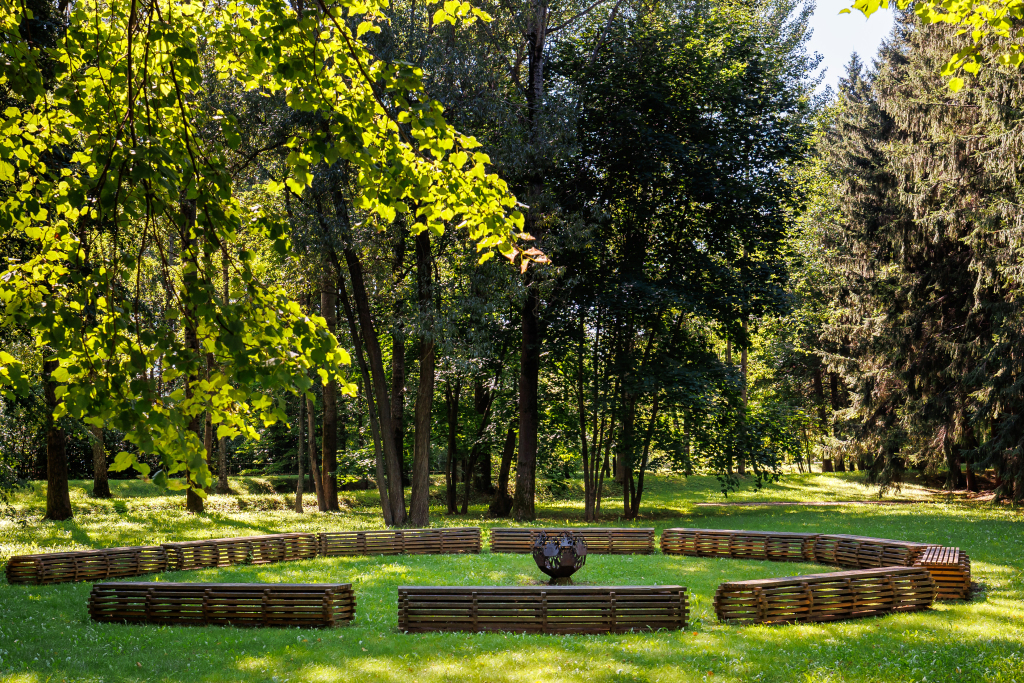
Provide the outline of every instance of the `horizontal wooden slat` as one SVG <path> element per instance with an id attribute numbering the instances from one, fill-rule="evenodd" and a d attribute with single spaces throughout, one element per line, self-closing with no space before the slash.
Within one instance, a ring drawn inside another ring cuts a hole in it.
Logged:
<path id="1" fill-rule="evenodd" d="M 167 554 L 161 546 L 139 546 L 40 554 L 11 557 L 6 568 L 7 583 L 51 584 L 67 582 L 92 581 L 140 575 L 164 571 L 168 569 Z"/>

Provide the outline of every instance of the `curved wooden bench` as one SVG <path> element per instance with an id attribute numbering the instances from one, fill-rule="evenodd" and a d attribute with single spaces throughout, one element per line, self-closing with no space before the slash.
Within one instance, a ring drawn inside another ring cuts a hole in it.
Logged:
<path id="1" fill-rule="evenodd" d="M 448 631 L 502 631 L 557 634 L 586 633 L 619 633 L 639 630 L 686 629 L 688 618 L 688 602 L 685 588 L 680 586 L 509 586 L 444 586 L 438 587 L 402 586 L 398 588 L 399 629 L 409 632 Z"/>
<path id="2" fill-rule="evenodd" d="M 162 546 L 139 546 L 15 556 L 8 561 L 6 568 L 6 577 L 9 584 L 48 584 L 83 581 L 93 581 L 142 575 L 168 570 L 167 554 Z"/>
<path id="3" fill-rule="evenodd" d="M 331 627 L 350 622 L 355 616 L 355 600 L 350 584 L 249 584 L 112 582 L 96 584 L 91 591 L 88 606 L 90 616 L 94 621 L 134 623 L 188 625 L 279 626 Z"/>
<path id="4" fill-rule="evenodd" d="M 927 569 L 937 586 L 937 592 L 936 599 L 955 600 L 969 599 L 971 588 L 971 565 L 969 556 L 958 548 L 934 546 L 927 549 L 915 565 Z"/>
<path id="5" fill-rule="evenodd" d="M 477 527 L 359 531 L 320 533 L 318 539 L 320 556 L 394 554 L 446 554 L 479 553 L 481 548 L 481 530 Z"/>
<path id="6" fill-rule="evenodd" d="M 588 554 L 648 554 L 654 551 L 654 528 L 619 528 L 593 527 L 591 528 L 491 528 L 490 533 L 490 549 L 492 553 L 509 553 L 528 554 L 532 552 L 535 539 L 540 533 L 555 534 L 567 532 L 583 536 L 586 541 Z"/>
<path id="7" fill-rule="evenodd" d="M 913 566 L 931 544 L 839 534 L 807 534 L 780 532 L 682 528 L 665 529 L 661 537 L 661 548 L 664 553 L 708 557 L 721 557 L 815 562 L 849 568 L 872 568 L 888 566 Z"/>
<path id="8" fill-rule="evenodd" d="M 661 549 L 663 553 L 705 557 L 722 557 L 784 561 L 804 561 L 811 562 L 815 561 L 814 548 L 818 535 L 783 532 L 750 531 L 684 528 L 665 529 L 661 537 Z"/>
<path id="9" fill-rule="evenodd" d="M 286 561 L 315 558 L 318 554 L 319 541 L 315 533 L 286 533 L 260 536 L 212 539 L 161 544 L 168 556 L 168 568 L 172 570 L 189 570 L 230 566 L 238 564 L 266 564 Z"/>
<path id="10" fill-rule="evenodd" d="M 886 613 L 922 610 L 930 607 L 936 595 L 936 584 L 925 568 L 886 567 L 880 568 L 781 578 L 727 582 L 720 584 L 714 598 L 715 613 L 721 621 L 764 624 L 829 621 L 873 616 Z"/>

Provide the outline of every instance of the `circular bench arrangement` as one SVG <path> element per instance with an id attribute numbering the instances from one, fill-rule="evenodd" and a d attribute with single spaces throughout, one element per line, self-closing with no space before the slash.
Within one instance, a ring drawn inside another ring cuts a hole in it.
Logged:
<path id="1" fill-rule="evenodd" d="M 833 564 L 856 571 L 722 583 L 713 598 L 718 619 L 738 623 L 783 623 L 845 619 L 929 608 L 935 598 L 967 599 L 970 591 L 970 558 L 957 548 L 848 535 L 677 528 L 663 531 L 660 544 L 664 554 Z M 639 629 L 686 628 L 688 616 L 686 589 L 680 586 L 521 586 L 461 586 L 427 587 L 399 587 L 399 627 L 405 631 L 509 631 L 547 633 L 608 633 Z M 15 556 L 8 561 L 7 582 L 42 584 L 76 581 L 95 581 L 166 571 L 267 563 L 327 556 L 374 554 L 456 554 L 481 552 L 480 527 L 286 534 L 168 543 L 162 545 Z M 90 615 L 96 620 L 141 623 L 334 626 L 352 621 L 356 605 L 350 584 L 208 584 L 115 582 L 94 585 L 89 602 Z M 491 552 L 530 553 L 538 535 L 570 532 L 585 539 L 589 554 L 651 553 L 654 548 L 654 528 L 492 528 Z"/>

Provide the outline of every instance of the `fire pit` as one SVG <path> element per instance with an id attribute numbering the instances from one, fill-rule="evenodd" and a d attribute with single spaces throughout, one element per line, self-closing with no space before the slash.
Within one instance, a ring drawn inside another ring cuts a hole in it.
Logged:
<path id="1" fill-rule="evenodd" d="M 586 540 L 582 537 L 567 531 L 550 535 L 544 532 L 540 533 L 535 540 L 532 554 L 540 570 L 552 578 L 548 584 L 572 584 L 571 576 L 585 564 L 587 552 Z"/>

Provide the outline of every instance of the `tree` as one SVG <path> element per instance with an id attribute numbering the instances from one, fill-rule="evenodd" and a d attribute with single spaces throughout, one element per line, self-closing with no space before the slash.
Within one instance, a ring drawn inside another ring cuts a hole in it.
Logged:
<path id="1" fill-rule="evenodd" d="M 240 241 L 243 234 L 273 259 L 290 254 L 281 192 L 300 194 L 313 182 L 308 169 L 321 161 L 351 164 L 361 225 L 385 225 L 415 209 L 417 229 L 440 233 L 456 217 L 487 255 L 496 249 L 509 257 L 530 260 L 513 244 L 523 222 L 504 183 L 486 171 L 487 155 L 471 152 L 479 143 L 447 126 L 436 103 L 422 96 L 418 70 L 373 58 L 358 37 L 375 30 L 380 6 L 322 2 L 301 16 L 282 4 L 267 1 L 241 7 L 189 2 L 163 9 L 156 5 L 79 3 L 72 8 L 65 40 L 52 50 L 21 35 L 25 7 L 0 7 L 4 59 L 0 64 L 0 78 L 25 104 L 8 107 L 0 124 L 0 182 L 22 184 L 0 206 L 0 229 L 20 232 L 35 244 L 32 259 L 8 267 L 0 281 L 5 325 L 22 324 L 51 352 L 54 413 L 120 429 L 140 452 L 160 454 L 162 467 L 153 477 L 158 485 L 187 489 L 201 499 L 212 481 L 202 440 L 196 432 L 200 416 L 209 412 L 218 436 L 257 435 L 254 425 L 286 419 L 283 399 L 270 396 L 273 391 L 309 392 L 308 370 L 315 367 L 322 381 L 338 380 L 343 394 L 356 391 L 343 372 L 349 358 L 320 317 L 306 317 L 286 291 L 258 276 L 257 252 Z M 291 110 L 323 113 L 327 129 L 287 139 L 282 175 L 239 188 L 230 171 L 240 136 L 237 121 L 194 105 L 220 80 L 231 81 L 248 94 L 283 93 Z M 162 317 L 142 315 L 138 294 L 151 266 L 170 303 Z M 7 391 L 25 392 L 29 385 L 17 358 L 0 351 L 0 382 Z M 214 255 L 227 251 L 235 300 L 225 300 L 216 289 Z M 48 153 L 86 140 L 63 170 L 46 163 Z M 135 453 L 120 452 L 113 468 L 148 470 Z M 52 93 L 44 92 L 43 60 L 58 63 Z M 464 6 L 438 15 L 454 24 L 475 19 Z M 345 8 L 364 19 L 355 30 L 339 19 Z M 259 205 L 241 201 L 247 191 L 269 200 Z M 365 294 L 354 285 L 361 318 L 366 312 Z M 87 265 L 82 253 L 85 245 L 98 246 Z M 78 313 L 95 310 L 94 325 Z M 91 231 L 91 226 L 110 224 L 110 232 Z M 215 358 L 206 380 L 206 356 Z"/>

